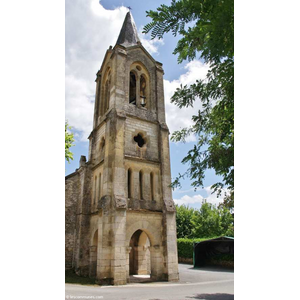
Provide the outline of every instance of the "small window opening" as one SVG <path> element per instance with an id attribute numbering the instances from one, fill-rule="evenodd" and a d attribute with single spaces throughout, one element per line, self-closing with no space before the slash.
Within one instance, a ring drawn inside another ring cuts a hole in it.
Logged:
<path id="1" fill-rule="evenodd" d="M 138 144 L 139 147 L 143 147 L 144 143 L 145 145 L 145 140 L 143 138 L 139 133 L 138 135 L 134 137 L 134 141 Z"/>
<path id="2" fill-rule="evenodd" d="M 130 88 L 129 103 L 132 104 L 136 105 L 136 77 L 134 73 L 132 72 L 130 72 Z"/>
<path id="3" fill-rule="evenodd" d="M 100 150 L 101 152 L 104 150 L 105 144 L 105 140 L 103 136 L 100 143 Z"/>
<path id="4" fill-rule="evenodd" d="M 139 173 L 140 192 L 140 198 L 142 201 L 143 197 L 143 174 L 141 170 Z"/>
<path id="5" fill-rule="evenodd" d="M 96 202 L 97 188 L 97 175 L 94 180 L 94 189 L 93 202 L 93 206 L 95 206 Z"/>
<path id="6" fill-rule="evenodd" d="M 151 194 L 151 200 L 154 201 L 154 185 L 153 174 L 151 171 L 150 176 L 150 180 Z"/>
<path id="7" fill-rule="evenodd" d="M 132 194 L 131 196 L 131 171 L 132 170 L 128 169 L 128 176 L 127 181 L 128 187 L 127 185 L 128 191 L 128 198 L 131 198 Z"/>
<path id="8" fill-rule="evenodd" d="M 109 109 L 110 95 L 110 90 L 111 80 L 110 76 L 111 78 L 110 72 L 109 72 L 105 85 L 105 97 L 104 108 L 104 112 L 105 112 Z"/>
<path id="9" fill-rule="evenodd" d="M 102 193 L 101 178 L 101 173 L 99 174 L 99 178 L 98 181 L 99 179 L 98 186 L 98 197 L 97 197 L 99 201 L 101 199 Z"/>

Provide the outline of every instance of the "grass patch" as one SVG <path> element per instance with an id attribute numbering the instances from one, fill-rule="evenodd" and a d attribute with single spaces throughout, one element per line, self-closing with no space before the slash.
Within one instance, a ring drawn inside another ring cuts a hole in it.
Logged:
<path id="1" fill-rule="evenodd" d="M 92 279 L 87 277 L 83 277 L 76 275 L 76 273 L 72 270 L 67 270 L 65 273 L 65 283 L 69 283 L 85 285 L 91 285 L 95 284 L 95 279 Z"/>

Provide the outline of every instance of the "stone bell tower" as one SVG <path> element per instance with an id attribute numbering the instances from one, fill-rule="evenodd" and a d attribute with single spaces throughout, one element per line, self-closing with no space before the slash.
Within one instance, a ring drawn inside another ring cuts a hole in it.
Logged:
<path id="1" fill-rule="evenodd" d="M 162 64 L 154 60 L 141 44 L 131 13 L 128 11 L 115 46 L 108 49 L 96 79 L 96 92 L 93 129 L 89 137 L 89 153 L 88 162 L 83 156 L 80 162 L 80 168 L 66 178 L 66 267 L 74 268 L 77 273 L 86 276 L 95 277 L 100 284 L 106 283 L 118 285 L 130 282 L 131 275 L 137 274 L 150 275 L 152 280 L 164 280 L 173 281 L 178 280 L 178 271 L 175 209 L 170 186 L 171 181 L 168 128 L 165 122 L 165 113 Z"/>

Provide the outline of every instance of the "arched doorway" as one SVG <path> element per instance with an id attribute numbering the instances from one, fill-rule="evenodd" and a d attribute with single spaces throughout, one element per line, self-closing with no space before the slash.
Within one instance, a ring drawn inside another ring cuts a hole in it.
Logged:
<path id="1" fill-rule="evenodd" d="M 145 231 L 141 230 L 136 230 L 132 236 L 130 241 L 129 264 L 129 268 L 130 282 L 140 282 L 149 281 L 151 277 L 151 267 L 150 240 L 148 236 Z"/>
<path id="2" fill-rule="evenodd" d="M 96 278 L 97 272 L 97 263 L 98 239 L 98 230 L 95 231 L 90 248 L 90 264 L 89 277 L 92 278 Z"/>

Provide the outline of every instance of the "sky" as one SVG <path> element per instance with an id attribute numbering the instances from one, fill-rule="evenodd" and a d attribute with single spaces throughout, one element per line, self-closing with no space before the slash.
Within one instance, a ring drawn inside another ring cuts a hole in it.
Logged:
<path id="1" fill-rule="evenodd" d="M 162 40 L 150 40 L 150 34 L 142 35 L 142 27 L 152 20 L 146 17 L 146 10 L 154 10 L 162 4 L 170 5 L 171 1 L 154 0 L 150 1 L 138 1 L 128 0 L 124 1 L 112 0 L 66 0 L 65 18 L 66 22 L 65 27 L 65 116 L 75 135 L 75 146 L 71 148 L 75 159 L 65 165 L 66 175 L 75 171 L 79 166 L 79 160 L 81 155 L 88 157 L 88 137 L 92 129 L 94 103 L 95 97 L 95 82 L 96 74 L 100 67 L 106 51 L 110 45 L 114 46 L 120 31 L 129 5 L 138 30 L 140 39 L 143 45 L 154 58 L 163 64 L 164 72 L 164 88 L 167 124 L 171 134 L 176 130 L 191 125 L 191 117 L 201 108 L 200 101 L 196 101 L 193 108 L 179 108 L 169 101 L 179 84 L 192 84 L 198 79 L 204 79 L 209 67 L 197 59 L 191 62 L 186 61 L 180 64 L 177 63 L 177 56 L 172 54 L 180 37 L 175 37 L 170 33 L 165 35 Z M 204 199 L 214 204 L 218 204 L 222 199 L 211 193 L 211 185 L 221 180 L 212 170 L 207 170 L 203 188 L 195 191 L 187 177 L 182 183 L 182 188 L 173 190 L 173 198 L 176 204 L 185 204 L 198 209 Z M 186 154 L 193 146 L 196 140 L 195 136 L 190 136 L 185 143 L 174 143 L 170 141 L 170 153 L 172 178 L 183 172 L 189 167 L 180 163 Z"/>

